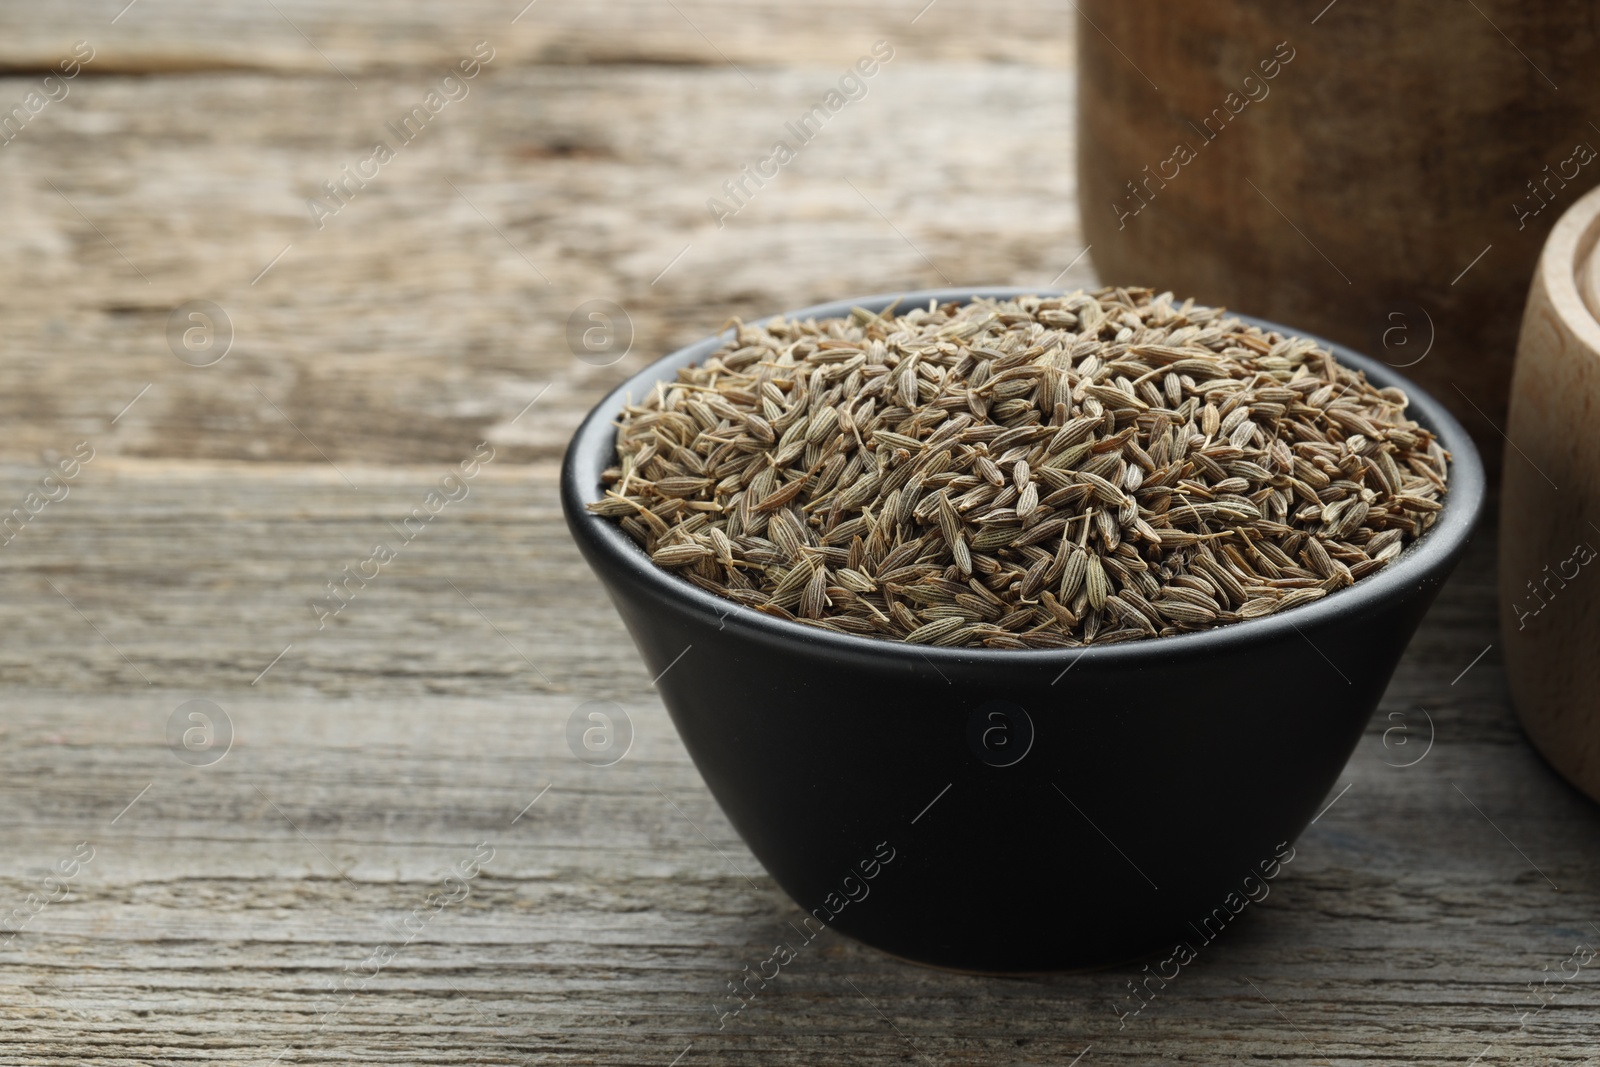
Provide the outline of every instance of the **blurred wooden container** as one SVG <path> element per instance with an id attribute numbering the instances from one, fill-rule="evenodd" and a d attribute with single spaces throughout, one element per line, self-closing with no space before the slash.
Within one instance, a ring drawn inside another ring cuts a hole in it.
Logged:
<path id="1" fill-rule="evenodd" d="M 1588 193 L 1559 220 L 1541 254 L 1523 318 L 1513 382 L 1502 494 L 1499 581 L 1501 626 L 1513 699 L 1528 735 L 1548 761 L 1583 791 L 1600 801 L 1600 436 L 1595 425 L 1600 403 L 1600 271 L 1596 255 L 1600 232 L 1600 191 Z"/>
<path id="2" fill-rule="evenodd" d="M 1078 166 L 1084 230 L 1098 273 L 1107 284 L 1147 284 L 1299 327 L 1365 351 L 1401 368 L 1449 405 L 1492 455 L 1498 455 L 1518 319 L 1542 241 L 1561 212 L 1600 180 L 1600 160 L 1577 161 L 1576 145 L 1600 146 L 1600 80 L 1592 75 L 1600 46 L 1600 6 L 1589 0 L 1426 2 L 1215 0 L 1201 5 L 1079 0 Z"/>

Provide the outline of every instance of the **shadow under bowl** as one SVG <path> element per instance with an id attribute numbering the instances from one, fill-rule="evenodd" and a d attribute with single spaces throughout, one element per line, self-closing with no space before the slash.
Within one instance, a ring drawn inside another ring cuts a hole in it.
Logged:
<path id="1" fill-rule="evenodd" d="M 1188 940 L 1196 948 L 1231 917 L 1243 895 L 1274 875 L 1339 776 L 1417 626 L 1465 547 L 1484 503 L 1483 467 L 1467 434 L 1443 407 L 1385 364 L 1318 340 L 1379 387 L 1400 386 L 1411 397 L 1410 417 L 1436 434 L 1453 457 L 1448 494 L 1434 526 L 1388 568 L 1309 605 L 1207 631 L 1067 651 L 931 647 L 828 632 L 768 616 L 706 592 L 655 565 L 619 525 L 584 509 L 601 496 L 601 472 L 615 461 L 615 422 L 625 402 L 719 349 L 725 334 L 705 339 L 651 364 L 602 400 L 578 429 L 563 464 L 561 494 L 569 529 L 618 609 L 692 758 L 732 824 L 779 885 L 811 916 L 795 927 L 813 935 L 823 924 L 896 956 L 932 965 L 988 973 L 1040 972 L 1115 964 Z M 787 314 L 788 318 L 845 316 L 849 311 L 1039 293 L 1040 289 L 937 289 L 826 304 Z M 1243 316 L 1246 321 L 1290 335 L 1299 332 Z"/>

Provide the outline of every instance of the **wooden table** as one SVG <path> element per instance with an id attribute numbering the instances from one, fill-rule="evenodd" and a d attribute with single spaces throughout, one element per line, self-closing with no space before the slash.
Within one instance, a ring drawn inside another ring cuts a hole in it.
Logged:
<path id="1" fill-rule="evenodd" d="M 830 934 L 724 1030 L 711 1005 L 797 913 L 734 835 L 679 744 L 626 635 L 564 532 L 554 494 L 558 452 L 587 406 L 653 356 L 741 317 L 855 293 L 941 284 L 1089 285 L 1074 197 L 1072 47 L 1078 19 L 1069 3 L 900 0 L 876 7 L 643 0 L 358 4 L 87 0 L 0 10 L 0 105 L 20 101 L 82 39 L 95 57 L 0 150 L 0 321 L 4 324 L 0 512 L 22 505 L 55 459 L 86 440 L 94 455 L 1 549 L 0 905 L 22 931 L 0 945 L 0 1063 L 13 1064 L 1050 1063 L 1595 1063 L 1600 962 L 1577 968 L 1600 942 L 1600 819 L 1524 743 L 1507 702 L 1493 624 L 1492 542 L 1486 530 L 1420 632 L 1340 785 L 1265 902 L 1120 1029 L 1130 970 L 1010 980 L 949 975 L 901 963 Z M 882 38 L 897 54 L 820 136 L 719 230 L 704 205 Z M 319 230 L 305 201 L 353 166 L 481 40 L 494 57 Z M 494 458 L 332 618 L 309 605 L 364 560 L 483 441 Z M 638 735 L 620 764 L 593 768 L 569 751 L 565 725 L 579 703 L 618 702 Z M 567 318 L 588 300 L 615 301 L 632 321 L 632 352 L 607 367 L 579 361 L 567 341 Z M 180 361 L 168 341 L 169 313 L 191 299 L 222 307 L 234 339 L 218 363 L 222 332 Z"/>

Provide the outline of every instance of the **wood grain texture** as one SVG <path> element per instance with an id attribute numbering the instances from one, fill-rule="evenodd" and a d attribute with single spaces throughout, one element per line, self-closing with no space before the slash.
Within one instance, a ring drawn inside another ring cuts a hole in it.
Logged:
<path id="1" fill-rule="evenodd" d="M 800 6 L 764 0 L 675 0 L 670 5 L 641 0 L 470 0 L 444 5 L 415 0 L 343 0 L 335 5 L 308 0 L 278 0 L 271 4 L 210 5 L 200 0 L 58 0 L 45 8 L 0 11 L 0 62 L 10 71 L 48 68 L 74 40 L 88 40 L 103 54 L 92 67 L 115 73 L 176 73 L 203 70 L 263 70 L 289 75 L 359 75 L 363 72 L 450 66 L 464 45 L 488 39 L 518 64 L 623 64 L 774 67 L 854 61 L 860 41 L 887 38 L 912 47 L 923 59 L 1069 64 L 1075 12 L 1060 0 L 934 0 L 899 0 L 867 6 L 832 0 Z"/>
<path id="2" fill-rule="evenodd" d="M 1600 15 L 1584 0 L 1526 4 L 1497 0 L 1443 7 L 1418 1 L 1384 4 L 1236 0 L 1175 8 L 1090 0 L 1082 8 L 1104 34 L 1081 34 L 1080 164 L 1086 236 L 1101 274 L 1177 289 L 1334 339 L 1387 360 L 1441 398 L 1492 456 L 1498 458 L 1519 320 L 1540 247 L 1561 213 L 1598 182 L 1600 85 L 1587 75 L 1600 42 Z"/>
<path id="3" fill-rule="evenodd" d="M 79 440 L 96 455 L 0 549 L 0 916 L 11 914 L 82 841 L 95 855 L 0 953 L 0 1063 L 839 1064 L 1100 1062 L 1589 1063 L 1600 1010 L 1595 966 L 1543 987 L 1543 1012 L 1530 989 L 1600 934 L 1600 817 L 1533 756 L 1509 711 L 1495 625 L 1492 535 L 1476 544 L 1419 633 L 1335 796 L 1265 900 L 1120 1030 L 1115 1010 L 1135 969 L 1003 981 L 918 969 L 826 933 L 723 1030 L 711 1006 L 798 916 L 720 814 L 679 742 L 620 624 L 565 533 L 555 498 L 555 457 L 582 412 L 624 374 L 724 321 L 843 295 L 951 281 L 1045 285 L 1081 252 L 1073 178 L 1070 5 L 937 3 L 884 10 L 678 3 L 756 84 L 753 90 L 665 5 L 540 1 L 472 89 L 319 232 L 304 203 L 479 34 L 456 28 L 516 8 L 278 4 L 361 88 L 352 91 L 267 4 L 219 10 L 143 0 L 111 23 L 121 3 L 0 12 L 0 100 L 19 98 L 59 47 L 94 38 L 106 61 L 0 150 L 1 513 L 17 505 Z M 708 222 L 703 204 L 885 29 L 905 22 L 907 43 L 871 87 L 723 230 Z M 496 456 L 323 630 L 308 603 L 359 561 L 483 440 Z M 216 366 L 188 367 L 167 351 L 167 312 L 194 297 L 217 300 L 235 323 L 235 348 Z M 635 350 L 610 368 L 582 364 L 565 345 L 567 314 L 591 298 L 615 299 L 634 319 Z M 612 768 L 587 767 L 568 751 L 564 727 L 580 703 L 619 703 L 637 729 L 633 750 Z M 168 748 L 168 719 L 190 699 L 223 707 L 235 738 L 221 762 L 193 768 Z M 404 922 L 482 842 L 494 859 L 405 945 Z M 329 990 L 385 944 L 394 958 L 342 1005 Z M 950 920 L 975 923 L 1006 898 L 999 886 Z M 1091 282 L 1085 258 L 1061 282 Z"/>
<path id="4" fill-rule="evenodd" d="M 487 435 L 524 460 L 557 456 L 589 400 L 657 356 L 719 328 L 730 315 L 757 316 L 842 296 L 945 284 L 1050 284 L 1082 251 L 1073 199 L 1070 82 L 1056 69 L 921 64 L 905 47 L 796 159 L 720 230 L 705 205 L 837 82 L 845 64 L 763 72 L 754 92 L 724 65 L 685 73 L 656 67 L 516 67 L 495 62 L 319 230 L 306 202 L 370 150 L 438 79 L 421 72 L 374 77 L 357 93 L 334 77 L 201 74 L 169 78 L 81 80 L 0 151 L 0 251 L 13 266 L 0 293 L 8 328 L 3 457 L 29 459 L 99 431 L 148 383 L 153 388 L 120 422 L 115 450 L 131 456 L 286 461 L 385 462 L 454 461 Z M 234 347 L 220 363 L 199 369 L 177 361 L 166 344 L 168 313 L 191 298 L 216 301 L 233 322 Z M 574 359 L 566 334 L 569 315 L 588 299 L 611 299 L 630 316 L 636 343 L 622 363 L 599 369 Z M 506 425 L 547 384 L 539 415 Z M 1058 284 L 1090 282 L 1084 258 Z M 873 38 L 862 35 L 850 58 L 867 53 Z M 0 80 L 19 97 L 24 80 Z"/>
<path id="5" fill-rule="evenodd" d="M 1114 1011 L 1133 969 L 1034 979 L 981 979 L 914 968 L 827 934 L 734 1024 L 720 1031 L 710 1004 L 745 964 L 758 964 L 798 912 L 762 874 L 703 789 L 622 632 L 561 531 L 548 467 L 486 469 L 458 513 L 446 510 L 373 590 L 320 635 L 301 598 L 429 483 L 430 470 L 355 470 L 359 494 L 322 467 L 176 466 L 123 459 L 96 471 L 6 551 L 7 705 L 0 798 L 8 815 L 2 890 L 17 903 L 81 840 L 97 850 L 65 899 L 47 907 L 5 951 L 0 1060 L 174 1063 L 198 1057 L 244 1063 L 297 1062 L 664 1063 L 692 1044 L 684 1063 L 944 1062 L 1063 1063 L 1092 1043 L 1094 1057 L 1122 1061 L 1464 1062 L 1490 1044 L 1501 1062 L 1586 1062 L 1597 1014 L 1592 971 L 1584 970 L 1519 1030 L 1537 983 L 1579 944 L 1598 942 L 1600 818 L 1527 749 L 1508 710 L 1496 649 L 1458 676 L 1493 639 L 1492 543 L 1477 543 L 1414 644 L 1336 795 L 1266 899 L 1122 1030 Z M 464 902 L 441 913 L 333 1018 L 327 987 L 379 946 L 402 940 L 392 927 L 436 889 L 444 870 L 486 840 L 496 852 Z M 577 704 L 597 697 L 622 704 L 638 729 L 634 751 L 614 768 L 588 768 L 567 751 L 563 726 Z M 163 729 L 173 708 L 200 697 L 226 709 L 237 740 L 221 763 L 192 769 L 169 753 Z M 996 892 L 953 921 L 981 921 Z M 291 640 L 294 647 L 253 686 L 250 680 Z"/>

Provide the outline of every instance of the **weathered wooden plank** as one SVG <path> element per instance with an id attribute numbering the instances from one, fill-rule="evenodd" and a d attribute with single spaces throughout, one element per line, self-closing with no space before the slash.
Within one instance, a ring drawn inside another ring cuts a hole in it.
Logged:
<path id="1" fill-rule="evenodd" d="M 337 462 L 453 462 L 491 433 L 521 459 L 554 457 L 589 402 L 648 360 L 716 329 L 732 314 L 748 317 L 855 294 L 952 283 L 1048 285 L 1079 253 L 1070 130 L 1071 82 L 1057 69 L 921 64 L 905 50 L 873 77 L 866 97 L 848 106 L 721 230 L 705 206 L 838 82 L 841 66 L 764 71 L 755 91 L 729 69 L 489 67 L 408 146 L 388 130 L 438 79 L 415 72 L 376 75 L 357 93 L 335 78 L 244 75 L 82 80 L 0 150 L 0 310 L 7 324 L 0 458 L 28 459 L 97 433 L 148 384 L 106 448 L 151 457 L 318 461 L 318 448 Z M 182 364 L 167 348 L 168 313 L 187 299 L 212 299 L 230 316 L 236 340 L 223 361 L 204 368 Z M 577 360 L 567 342 L 568 317 L 593 298 L 617 302 L 633 320 L 633 351 L 612 367 Z M 306 202 L 370 154 L 378 138 L 398 145 L 395 158 L 318 229 Z M 548 384 L 543 405 L 513 427 L 506 424 Z M 1058 283 L 1091 283 L 1085 256 Z M 26 79 L 0 79 L 0 101 L 21 92 Z"/>
<path id="2" fill-rule="evenodd" d="M 90 69 L 102 72 L 173 73 L 200 70 L 267 70 L 290 75 L 346 75 L 359 84 L 363 73 L 406 67 L 448 66 L 456 60 L 460 46 L 487 39 L 513 63 L 738 66 L 756 82 L 763 66 L 852 61 L 861 39 L 902 41 L 924 58 L 1058 64 L 1070 63 L 1075 14 L 1071 5 L 1053 0 L 898 0 L 869 7 L 833 0 L 796 7 L 771 0 L 679 0 L 671 5 L 642 0 L 608 0 L 605 4 L 552 0 L 472 0 L 445 5 L 408 0 L 392 3 L 285 0 L 272 4 L 207 4 L 193 0 L 73 0 L 33 9 L 15 8 L 0 12 L 0 64 L 12 70 L 50 67 L 75 40 L 88 40 L 98 52 Z"/>
<path id="3" fill-rule="evenodd" d="M 114 769 L 97 767 L 108 745 L 69 745 L 51 777 L 84 783 L 82 798 L 54 806 L 27 852 L 46 859 L 76 839 L 94 838 L 100 850 L 68 899 L 47 909 L 22 938 L 1 996 L 28 1013 L 0 1036 L 20 1056 L 126 1050 L 130 1030 L 153 1063 L 200 1053 L 266 1063 L 288 1042 L 300 1043 L 290 1062 L 388 1055 L 408 1063 L 547 1053 L 557 1062 L 665 1062 L 692 1041 L 698 1062 L 738 1062 L 757 1054 L 785 1062 L 901 1062 L 907 1048 L 850 986 L 852 982 L 928 1057 L 1059 1063 L 1092 1042 L 1097 1056 L 1137 1063 L 1154 1054 L 1197 1064 L 1244 1053 L 1305 1062 L 1463 1062 L 1492 1042 L 1508 1062 L 1581 1062 L 1595 1011 L 1581 978 L 1519 1033 L 1529 982 L 1591 937 L 1583 917 L 1593 911 L 1593 813 L 1510 746 L 1456 743 L 1408 771 L 1383 767 L 1381 742 L 1370 737 L 1351 766 L 1352 789 L 1307 837 L 1272 895 L 1120 1031 L 1113 1008 L 1131 971 L 1013 980 L 960 977 L 903 965 L 829 936 L 731 1028 L 719 1032 L 707 1004 L 721 984 L 763 953 L 795 909 L 779 898 L 715 811 L 693 801 L 694 776 L 658 711 L 640 709 L 641 734 L 662 739 L 636 761 L 598 772 L 549 751 L 565 706 L 437 700 L 425 708 L 338 701 L 297 707 L 247 697 L 228 701 L 240 722 L 254 722 L 255 742 L 205 772 L 178 766 L 155 742 Z M 390 927 L 435 886 L 439 869 L 487 838 L 497 853 L 461 908 L 444 913 L 320 1032 L 324 981 L 395 936 Z M 1475 799 L 1565 890 L 1553 892 L 1483 819 L 1463 818 L 1453 776 L 1472 783 Z M 95 699 L 77 706 L 75 721 L 102 735 L 125 729 L 122 703 Z M 6 770 L 7 805 L 40 793 L 39 771 L 13 755 Z M 658 784 L 758 883 L 752 889 L 653 790 Z M 49 730 L 63 719 L 57 701 L 31 698 L 19 709 L 25 725 Z M 556 782 L 521 828 L 500 825 L 544 779 Z M 149 778 L 157 783 L 114 828 L 103 824 Z M 1514 814 L 1529 799 L 1556 816 L 1551 823 Z M 425 710 L 462 728 L 418 732 Z M 485 762 L 478 739 L 491 730 L 501 758 Z M 303 838 L 260 795 L 272 793 Z M 1562 856 L 1554 836 L 1584 845 Z"/>
<path id="4" fill-rule="evenodd" d="M 1091 1044 L 1096 1058 L 1210 1063 L 1254 1056 L 1306 1062 L 1465 1062 L 1489 1044 L 1504 1062 L 1582 1062 L 1596 1015 L 1585 970 L 1520 1032 L 1536 984 L 1593 933 L 1600 818 L 1529 753 L 1512 725 L 1494 650 L 1451 683 L 1493 637 L 1487 543 L 1479 543 L 1420 634 L 1344 779 L 1351 787 L 1309 832 L 1271 896 L 1120 1030 L 1115 1007 L 1132 970 L 1011 981 L 950 975 L 900 964 L 829 934 L 728 1029 L 719 1030 L 709 1004 L 795 915 L 705 794 L 627 642 L 559 526 L 548 466 L 489 465 L 369 601 L 355 600 L 330 636 L 306 638 L 253 687 L 254 672 L 313 617 L 302 602 L 324 569 L 347 560 L 438 475 L 434 468 L 349 467 L 359 492 L 326 465 L 192 464 L 109 458 L 5 550 L 8 712 L 0 765 L 0 810 L 7 811 L 1 890 L 17 899 L 79 840 L 98 849 L 68 898 L 47 908 L 6 952 L 0 995 L 11 1020 L 0 1036 L 7 1063 L 74 1055 L 108 1063 L 228 1057 L 244 1063 L 295 1062 L 664 1062 L 693 1045 L 683 1062 L 902 1062 L 910 1058 L 1062 1064 Z M 327 984 L 361 961 L 478 841 L 497 851 L 465 903 L 442 914 L 323 1029 Z M 636 750 L 615 768 L 588 768 L 566 752 L 562 726 L 577 703 L 599 695 L 624 704 L 638 728 Z M 163 730 L 172 708 L 196 696 L 222 704 L 238 729 L 238 746 L 212 768 L 186 768 L 167 751 Z M 149 686 L 41 580 L 49 576 L 153 681 Z M 1436 745 L 1411 768 L 1426 739 L 1417 703 L 1434 716 Z M 493 630 L 549 668 L 550 688 Z M 1420 731 L 1399 747 L 1389 711 Z M 494 622 L 489 627 L 443 579 L 448 577 Z M 510 820 L 548 784 L 551 789 L 514 825 Z"/>

